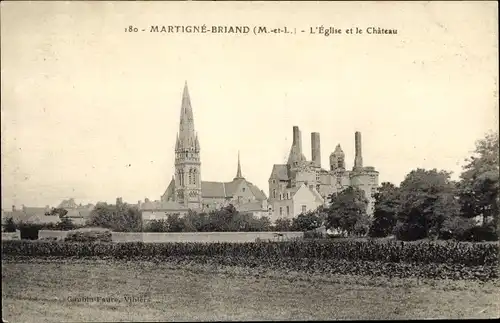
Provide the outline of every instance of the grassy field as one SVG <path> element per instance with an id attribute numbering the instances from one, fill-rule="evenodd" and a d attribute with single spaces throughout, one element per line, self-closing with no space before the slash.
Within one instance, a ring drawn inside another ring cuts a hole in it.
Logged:
<path id="1" fill-rule="evenodd" d="M 500 310 L 498 291 L 500 286 L 499 280 L 490 282 L 401 279 L 396 279 L 287 272 L 258 268 L 227 267 L 201 264 L 181 265 L 147 262 L 133 262 L 102 260 L 18 260 L 2 261 L 2 316 L 10 322 L 140 321 L 273 320 L 371 319 L 450 318 L 490 318 L 499 316 Z M 103 297 L 99 302 L 89 298 Z M 125 297 L 135 297 L 134 301 L 126 300 Z"/>

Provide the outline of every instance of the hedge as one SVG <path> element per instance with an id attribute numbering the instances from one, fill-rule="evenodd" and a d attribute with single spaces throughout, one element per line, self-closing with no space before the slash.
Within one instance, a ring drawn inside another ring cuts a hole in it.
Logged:
<path id="1" fill-rule="evenodd" d="M 251 257 L 262 259 L 302 258 L 325 259 L 342 259 L 352 261 L 377 261 L 389 263 L 405 263 L 426 264 L 430 263 L 457 264 L 468 266 L 498 265 L 499 244 L 494 243 L 436 242 L 431 241 L 407 243 L 395 241 L 387 241 L 383 243 L 370 240 L 363 241 L 349 240 L 334 241 L 328 240 L 314 240 L 279 242 L 241 243 L 153 243 L 131 242 L 122 243 L 92 242 L 75 242 L 31 241 L 14 240 L 2 242 L 2 255 L 75 257 L 98 257 L 105 256 L 109 257 L 133 259 L 138 258 L 163 258 L 175 256 L 218 256 L 242 258 Z"/>

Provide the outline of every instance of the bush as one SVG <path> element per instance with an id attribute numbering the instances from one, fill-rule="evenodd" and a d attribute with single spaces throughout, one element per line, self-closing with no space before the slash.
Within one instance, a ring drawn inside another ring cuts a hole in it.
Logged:
<path id="1" fill-rule="evenodd" d="M 112 234 L 110 230 L 88 230 L 86 231 L 73 231 L 69 233 L 65 239 L 65 241 L 72 242 L 112 242 Z"/>
<path id="2" fill-rule="evenodd" d="M 7 218 L 4 228 L 5 230 L 5 232 L 15 232 L 17 228 L 15 223 L 14 222 L 12 217 L 11 217 Z"/>
<path id="3" fill-rule="evenodd" d="M 466 218 L 459 216 L 453 216 L 455 217 L 448 218 L 444 221 L 441 229 L 439 233 L 439 238 L 445 240 L 449 239 L 453 239 L 461 241 L 472 241 L 472 236 L 473 228 L 477 226 L 473 219 Z"/>
<path id="4" fill-rule="evenodd" d="M 398 222 L 394 228 L 393 233 L 398 240 L 407 241 L 413 241 L 422 239 L 426 237 L 427 233 L 424 227 L 418 223 L 408 223 Z"/>
<path id="5" fill-rule="evenodd" d="M 76 227 L 70 219 L 66 217 L 61 217 L 61 221 L 55 225 L 57 230 L 67 231 L 75 229 Z"/>
<path id="6" fill-rule="evenodd" d="M 21 240 L 22 239 L 33 240 L 37 240 L 38 238 L 39 231 L 46 228 L 50 228 L 53 226 L 50 224 L 46 224 L 26 223 L 22 223 L 22 222 L 17 225 L 20 231 Z"/>
<path id="7" fill-rule="evenodd" d="M 59 239 L 56 237 L 44 237 L 38 240 L 42 241 L 56 241 Z"/>
<path id="8" fill-rule="evenodd" d="M 324 238 L 324 234 L 322 232 L 315 230 L 310 230 L 312 231 L 308 231 L 304 232 L 304 239 L 320 239 Z"/>
<path id="9" fill-rule="evenodd" d="M 491 225 L 482 226 L 478 226 L 471 229 L 471 240 L 474 241 L 497 241 L 499 240 L 498 233 L 496 229 L 493 225 L 489 224 Z"/>
<path id="10" fill-rule="evenodd" d="M 166 220 L 151 220 L 145 227 L 145 232 L 168 232 L 168 224 Z"/>

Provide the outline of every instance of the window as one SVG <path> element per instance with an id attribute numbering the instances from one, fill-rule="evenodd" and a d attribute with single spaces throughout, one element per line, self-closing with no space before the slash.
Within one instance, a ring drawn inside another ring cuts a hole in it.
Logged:
<path id="1" fill-rule="evenodd" d="M 283 209 L 284 208 L 280 207 L 280 212 L 279 210 L 280 216 L 283 215 Z"/>
<path id="2" fill-rule="evenodd" d="M 196 180 L 197 177 L 197 170 L 195 169 L 193 169 L 193 184 L 197 184 L 196 183 L 197 178 Z"/>
<path id="3" fill-rule="evenodd" d="M 290 210 L 288 205 L 286 208 L 287 208 L 287 215 L 289 215 L 290 214 Z"/>
<path id="4" fill-rule="evenodd" d="M 316 174 L 316 181 L 318 181 L 319 183 L 320 179 L 320 175 L 318 174 Z"/>
<path id="5" fill-rule="evenodd" d="M 192 169 L 190 169 L 189 172 L 188 179 L 188 183 L 191 184 L 192 184 Z"/>
<path id="6" fill-rule="evenodd" d="M 276 198 L 276 191 L 274 188 L 273 193 L 273 198 Z"/>
<path id="7" fill-rule="evenodd" d="M 274 184 L 277 182 L 273 179 L 272 182 Z"/>
<path id="8" fill-rule="evenodd" d="M 245 192 L 245 188 L 243 186 L 242 191 Z"/>
<path id="9" fill-rule="evenodd" d="M 318 185 L 320 184 L 316 185 L 316 189 L 319 193 L 320 189 L 320 185 Z"/>
<path id="10" fill-rule="evenodd" d="M 343 168 L 343 161 L 344 160 L 340 159 L 338 161 L 338 168 Z"/>
<path id="11" fill-rule="evenodd" d="M 302 205 L 302 213 L 305 213 L 306 211 L 306 205 Z"/>

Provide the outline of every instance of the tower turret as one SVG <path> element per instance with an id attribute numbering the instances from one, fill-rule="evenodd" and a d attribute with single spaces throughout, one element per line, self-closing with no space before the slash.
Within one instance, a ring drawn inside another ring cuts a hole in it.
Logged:
<path id="1" fill-rule="evenodd" d="M 345 155 L 339 143 L 335 148 L 334 152 L 331 153 L 330 158 L 330 169 L 331 171 L 340 170 L 345 170 Z"/>

